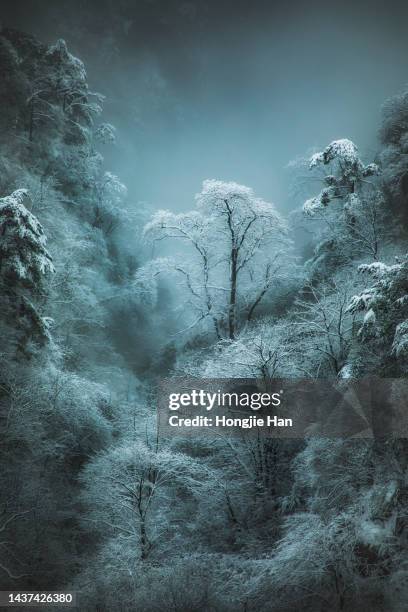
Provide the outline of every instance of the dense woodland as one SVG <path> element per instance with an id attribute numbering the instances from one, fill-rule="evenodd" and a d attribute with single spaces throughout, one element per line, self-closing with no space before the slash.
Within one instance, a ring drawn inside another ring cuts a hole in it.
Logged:
<path id="1" fill-rule="evenodd" d="M 0 160 L 0 432 L 0 589 L 72 589 L 80 592 L 81 610 L 193 611 L 402 611 L 408 607 L 408 443 L 404 438 L 279 440 L 267 438 L 156 437 L 156 381 L 164 376 L 349 379 L 367 376 L 406 377 L 408 362 L 408 92 L 385 101 L 376 159 L 363 160 L 355 143 L 345 138 L 322 144 L 322 149 L 293 164 L 293 213 L 285 215 L 246 186 L 217 180 L 205 181 L 188 212 L 152 211 L 131 201 L 124 184 L 104 166 L 103 150 L 115 146 L 115 127 L 102 120 L 103 96 L 89 91 L 83 62 L 71 55 L 62 39 L 49 47 L 20 32 L 5 29 L 0 32 L 1 155 Z"/>

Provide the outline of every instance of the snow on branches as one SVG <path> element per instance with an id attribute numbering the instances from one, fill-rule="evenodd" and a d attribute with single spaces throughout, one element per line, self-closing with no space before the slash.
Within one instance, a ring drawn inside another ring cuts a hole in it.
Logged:
<path id="1" fill-rule="evenodd" d="M 326 186 L 318 196 L 308 199 L 305 203 L 303 207 L 305 214 L 312 216 L 323 209 L 334 199 L 340 199 L 355 193 L 358 186 L 364 178 L 379 174 L 379 167 L 374 163 L 366 165 L 360 160 L 357 147 L 353 142 L 347 139 L 342 139 L 331 142 L 322 152 L 315 153 L 309 160 L 309 168 L 313 169 L 321 165 L 330 165 L 334 171 L 323 178 Z"/>
<path id="2" fill-rule="evenodd" d="M 4 279 L 13 279 L 29 286 L 35 286 L 47 272 L 53 272 L 54 270 L 51 257 L 46 248 L 46 237 L 42 227 L 36 218 L 23 204 L 30 200 L 26 189 L 19 189 L 7 197 L 0 199 L 0 277 Z"/>
<path id="3" fill-rule="evenodd" d="M 115 144 L 116 140 L 116 128 L 111 124 L 106 122 L 101 124 L 96 128 L 95 133 L 95 140 L 101 144 L 105 145 L 106 144 Z"/>
<path id="4" fill-rule="evenodd" d="M 379 172 L 378 164 L 372 163 L 366 166 L 362 163 L 358 155 L 358 148 L 353 142 L 347 139 L 342 139 L 331 142 L 322 152 L 315 153 L 311 156 L 309 166 L 311 169 L 321 164 L 327 165 L 332 162 L 337 161 L 344 173 L 353 174 L 360 174 L 363 176 L 371 176 Z"/>
<path id="5" fill-rule="evenodd" d="M 237 227 L 246 222 L 251 221 L 251 233 L 255 232 L 255 227 L 260 226 L 259 231 L 265 231 L 265 226 L 275 231 L 282 231 L 286 229 L 285 223 L 273 204 L 256 197 L 252 189 L 234 182 L 225 182 L 212 179 L 204 180 L 202 191 L 196 197 L 197 208 L 205 214 L 214 215 L 214 216 L 221 215 L 234 221 Z"/>
<path id="6" fill-rule="evenodd" d="M 157 211 L 144 229 L 144 237 L 154 241 L 166 239 L 179 239 L 183 249 L 190 249 L 193 255 L 187 259 L 190 265 L 186 268 L 186 255 L 181 253 L 175 268 L 183 276 L 188 298 L 184 301 L 196 315 L 192 326 L 205 320 L 210 321 L 219 340 L 226 336 L 233 340 L 239 328 L 245 320 L 249 321 L 272 286 L 277 281 L 282 262 L 281 258 L 286 252 L 286 264 L 290 246 L 286 237 L 286 225 L 273 205 L 255 196 L 252 189 L 236 183 L 213 180 L 206 180 L 200 193 L 196 195 L 196 209 L 185 213 L 176 214 L 165 210 Z"/>
<path id="7" fill-rule="evenodd" d="M 378 260 L 386 244 L 391 241 L 395 226 L 389 222 L 383 194 L 375 180 L 368 180 L 380 173 L 379 167 L 373 163 L 366 165 L 360 159 L 356 145 L 351 140 L 343 139 L 331 142 L 322 152 L 314 154 L 309 160 L 309 169 L 315 170 L 320 168 L 321 174 L 314 177 L 322 182 L 323 186 L 319 194 L 309 198 L 303 203 L 303 212 L 306 218 L 319 222 L 316 229 L 319 242 L 309 266 L 312 278 L 322 277 L 332 274 L 336 266 L 344 264 L 347 260 L 363 256 L 371 260 Z"/>
<path id="8" fill-rule="evenodd" d="M 339 139 L 329 144 L 324 150 L 324 151 L 313 154 L 310 159 L 310 168 L 312 168 L 320 163 L 327 164 L 336 159 L 341 158 L 346 163 L 350 165 L 355 164 L 359 162 L 356 145 L 351 141 L 347 139 Z"/>
<path id="9" fill-rule="evenodd" d="M 167 210 L 158 210 L 144 227 L 143 234 L 146 240 L 151 241 L 160 240 L 166 238 L 178 238 L 186 240 L 188 242 L 192 242 L 197 250 L 200 248 L 200 241 L 206 238 L 208 241 L 209 235 L 209 226 L 210 220 L 197 211 L 190 211 L 186 213 L 173 213 Z"/>
<path id="10" fill-rule="evenodd" d="M 63 66 L 64 72 L 64 82 L 66 86 L 71 85 L 71 81 L 74 79 L 79 80 L 86 83 L 86 71 L 83 62 L 71 54 L 68 50 L 66 43 L 64 39 L 59 39 L 49 47 L 46 55 L 52 62 Z"/>
<path id="11" fill-rule="evenodd" d="M 42 227 L 36 218 L 25 206 L 30 197 L 25 189 L 19 189 L 7 197 L 0 199 L 0 282 L 2 301 L 1 305 L 7 322 L 0 330 L 3 338 L 7 338 L 8 347 L 27 356 L 31 354 L 36 344 L 43 344 L 50 339 L 49 330 L 51 319 L 43 316 L 35 302 L 41 294 L 43 277 L 54 270 L 52 259 L 46 248 L 46 237 Z"/>
<path id="12" fill-rule="evenodd" d="M 371 276 L 374 282 L 372 286 L 358 295 L 353 296 L 348 307 L 349 312 L 367 311 L 359 333 L 360 337 L 366 337 L 369 329 L 375 327 L 375 332 L 378 337 L 391 341 L 391 352 L 398 358 L 405 359 L 408 355 L 408 256 L 407 254 L 393 265 L 387 265 L 381 262 L 376 262 L 359 266 L 359 272 Z"/>
<path id="13" fill-rule="evenodd" d="M 162 274 L 168 275 L 175 272 L 176 266 L 174 259 L 169 257 L 159 257 L 141 266 L 136 272 L 133 286 L 137 296 L 142 303 L 150 307 L 154 307 L 157 305 L 158 295 L 158 277 Z"/>

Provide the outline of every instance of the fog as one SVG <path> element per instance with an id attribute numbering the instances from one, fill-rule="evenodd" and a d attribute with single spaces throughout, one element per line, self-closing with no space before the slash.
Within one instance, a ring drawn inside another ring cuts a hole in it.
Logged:
<path id="1" fill-rule="evenodd" d="M 407 9 L 393 2 L 358 4 L 291 1 L 277 6 L 265 1 L 75 0 L 6 0 L 1 2 L 0 82 L 0 593 L 14 604 L 51 600 L 61 608 L 77 592 L 77 608 L 84 611 L 191 612 L 353 611 L 402 612 L 408 600 L 408 437 L 400 403 L 407 395 L 408 364 L 408 91 L 389 102 L 380 145 L 377 139 L 383 101 L 406 87 Z M 231 394 L 231 405 L 217 406 L 226 416 L 239 416 L 236 426 L 216 429 L 167 427 L 168 391 L 219 390 Z M 237 397 L 255 391 L 285 393 L 275 416 L 294 416 L 293 430 L 240 427 L 240 418 L 255 405 Z M 316 147 L 320 154 L 294 196 L 288 163 Z M 87 86 L 106 95 L 104 114 L 98 117 Z M 87 67 L 88 79 L 63 44 L 48 46 L 61 37 Z M 106 143 L 112 133 L 104 121 L 117 126 L 117 145 Z M 176 214 L 191 207 L 200 190 L 197 212 Z M 302 202 L 304 215 L 289 212 Z"/>
<path id="2" fill-rule="evenodd" d="M 337 138 L 346 137 L 354 140 L 362 152 L 372 157 L 375 152 L 381 105 L 387 97 L 401 90 L 407 81 L 406 61 L 408 46 L 406 31 L 408 7 L 402 3 L 310 3 L 295 1 L 285 5 L 262 1 L 169 2 L 164 0 L 62 2 L 2 1 L 2 25 L 22 28 L 49 43 L 59 37 L 65 38 L 71 51 L 85 62 L 91 87 L 106 95 L 104 119 L 113 123 L 118 129 L 118 146 L 107 155 L 107 164 L 127 184 L 132 202 L 147 201 L 152 207 L 189 208 L 204 178 L 238 181 L 253 187 L 260 196 L 276 203 L 280 209 L 294 207 L 288 195 L 287 163 L 292 159 Z"/>

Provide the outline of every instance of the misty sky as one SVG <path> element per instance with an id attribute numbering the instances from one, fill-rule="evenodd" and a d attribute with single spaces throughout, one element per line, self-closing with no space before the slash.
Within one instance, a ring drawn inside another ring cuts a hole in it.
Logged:
<path id="1" fill-rule="evenodd" d="M 274 201 L 280 208 L 289 207 L 286 164 L 313 147 L 322 147 L 335 138 L 353 138 L 363 152 L 373 156 L 376 148 L 381 105 L 386 98 L 402 89 L 408 81 L 408 4 L 401 2 L 320 2 L 293 1 L 279 4 L 262 0 L 167 1 L 163 0 L 97 0 L 93 1 L 2 0 L 2 26 L 22 28 L 48 42 L 64 37 L 71 51 L 86 63 L 91 88 L 107 95 L 104 119 L 118 126 L 119 145 L 106 156 L 108 165 L 129 187 L 132 200 L 148 201 L 155 207 L 188 208 L 205 177 L 233 180 L 252 186 L 260 197 Z"/>

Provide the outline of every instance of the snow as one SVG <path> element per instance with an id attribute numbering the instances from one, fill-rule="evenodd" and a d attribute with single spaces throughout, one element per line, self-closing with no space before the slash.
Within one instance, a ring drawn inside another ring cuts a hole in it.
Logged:
<path id="1" fill-rule="evenodd" d="M 304 213 L 310 216 L 312 216 L 322 208 L 320 198 L 318 197 L 314 197 L 309 199 L 304 203 L 303 208 Z"/>
<path id="2" fill-rule="evenodd" d="M 384 544 L 385 541 L 393 535 L 393 521 L 389 521 L 382 523 L 367 519 L 360 521 L 358 528 L 358 535 L 360 540 L 365 544 L 372 547 L 379 547 Z"/>
<path id="3" fill-rule="evenodd" d="M 381 172 L 379 166 L 375 163 L 371 163 L 364 167 L 363 174 L 364 177 L 379 175 Z"/>
<path id="4" fill-rule="evenodd" d="M 59 39 L 47 49 L 47 56 L 51 58 L 57 57 L 59 61 L 63 61 L 66 69 L 71 69 L 75 74 L 77 78 L 85 83 L 86 81 L 86 71 L 83 62 L 71 54 L 68 50 L 66 43 L 64 39 Z"/>
<path id="5" fill-rule="evenodd" d="M 353 365 L 351 364 L 345 364 L 341 369 L 338 375 L 339 378 L 344 379 L 349 379 L 353 377 Z"/>
<path id="6" fill-rule="evenodd" d="M 116 128 L 109 123 L 103 123 L 99 125 L 95 132 L 95 136 L 96 140 L 102 144 L 114 144 L 116 140 Z"/>
<path id="7" fill-rule="evenodd" d="M 402 307 L 406 305 L 408 301 L 408 294 L 405 294 L 405 295 L 401 297 L 396 300 L 396 304 L 398 307 Z"/>
<path id="8" fill-rule="evenodd" d="M 370 264 L 363 264 L 359 266 L 358 270 L 362 273 L 367 273 L 372 275 L 376 277 L 380 277 L 385 275 L 387 273 L 393 268 L 381 262 L 374 262 Z"/>
<path id="9" fill-rule="evenodd" d="M 373 287 L 362 292 L 361 294 L 352 296 L 349 304 L 347 308 L 347 312 L 355 313 L 355 312 L 367 309 L 373 300 L 376 296 L 376 293 Z"/>
<path id="10" fill-rule="evenodd" d="M 359 332 L 360 337 L 364 337 L 364 329 L 378 321 L 377 333 L 381 333 L 387 336 L 392 328 L 395 328 L 391 349 L 392 354 L 399 359 L 406 361 L 408 357 L 408 320 L 400 320 L 408 313 L 403 309 L 408 302 L 407 287 L 407 280 L 408 257 L 398 259 L 396 264 L 388 265 L 381 262 L 375 262 L 358 266 L 360 272 L 370 274 L 374 279 L 374 286 L 365 290 L 359 295 L 353 296 L 347 309 L 350 313 L 360 310 L 368 310 L 364 318 L 362 327 Z"/>
<path id="11" fill-rule="evenodd" d="M 397 358 L 404 358 L 404 359 L 408 357 L 408 321 L 404 321 L 398 325 L 396 329 L 392 346 L 392 353 L 396 355 Z"/>
<path id="12" fill-rule="evenodd" d="M 51 257 L 45 248 L 46 238 L 42 226 L 33 214 L 25 207 L 24 202 L 29 202 L 29 196 L 27 190 L 20 188 L 7 197 L 0 199 L 0 226 L 2 230 L 0 237 L 0 247 L 1 271 L 3 275 L 11 275 L 25 281 L 36 282 L 37 278 L 54 271 Z"/>
<path id="13" fill-rule="evenodd" d="M 303 206 L 303 210 L 306 215 L 312 216 L 326 207 L 331 200 L 336 194 L 336 189 L 333 187 L 329 187 L 324 189 L 323 189 L 319 195 L 306 201 Z"/>
<path id="14" fill-rule="evenodd" d="M 276 225 L 279 230 L 284 229 L 284 222 L 273 204 L 255 196 L 252 189 L 243 185 L 233 182 L 228 182 L 212 179 L 208 179 L 203 182 L 202 191 L 195 196 L 197 208 L 205 215 L 225 215 L 226 203 L 233 212 L 236 224 L 245 223 L 254 216 Z"/>
<path id="15" fill-rule="evenodd" d="M 342 200 L 346 213 L 351 212 L 353 208 L 357 208 L 362 203 L 359 197 L 355 192 L 356 186 L 362 181 L 363 177 L 379 174 L 379 167 L 374 163 L 364 166 L 359 157 L 357 146 L 349 139 L 340 139 L 332 142 L 322 151 L 311 156 L 309 160 L 309 168 L 313 169 L 322 164 L 327 165 L 333 162 L 339 162 L 329 168 L 335 173 L 328 174 L 323 178 L 326 188 L 322 190 L 318 196 L 308 199 L 303 206 L 303 210 L 306 215 L 311 216 L 328 205 L 334 199 Z"/>
<path id="16" fill-rule="evenodd" d="M 203 181 L 202 189 L 201 193 L 197 194 L 196 197 L 197 202 L 205 200 L 209 197 L 215 197 L 218 199 L 245 198 L 254 198 L 253 190 L 250 188 L 239 184 L 235 182 L 225 182 L 214 179 L 208 179 Z"/>
<path id="17" fill-rule="evenodd" d="M 369 325 L 373 325 L 376 321 L 376 317 L 375 313 L 373 309 L 369 309 L 371 310 L 368 310 L 364 317 L 363 324 L 364 326 Z"/>
<path id="18" fill-rule="evenodd" d="M 313 168 L 322 163 L 327 164 L 338 158 L 349 164 L 353 164 L 359 161 L 358 154 L 358 150 L 355 144 L 351 140 L 345 139 L 340 139 L 332 142 L 321 152 L 316 153 L 312 155 L 309 161 L 309 167 Z"/>
<path id="19" fill-rule="evenodd" d="M 103 184 L 106 190 L 107 188 L 111 194 L 116 194 L 120 199 L 124 198 L 127 194 L 127 190 L 126 186 L 122 183 L 118 177 L 112 173 L 108 171 L 106 171 L 103 176 Z"/>
<path id="20" fill-rule="evenodd" d="M 313 168 L 317 166 L 321 163 L 324 163 L 324 157 L 323 152 L 319 152 L 312 155 L 309 161 L 309 168 Z"/>
<path id="21" fill-rule="evenodd" d="M 172 237 L 186 238 L 189 237 L 193 238 L 203 235 L 208 226 L 210 220 L 197 211 L 190 211 L 186 213 L 173 213 L 168 210 L 161 209 L 156 212 L 145 226 L 143 232 L 143 236 L 147 239 L 151 238 L 156 239 L 167 236 Z"/>

